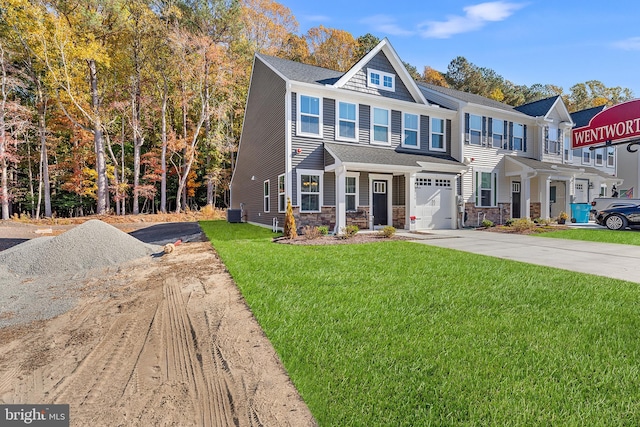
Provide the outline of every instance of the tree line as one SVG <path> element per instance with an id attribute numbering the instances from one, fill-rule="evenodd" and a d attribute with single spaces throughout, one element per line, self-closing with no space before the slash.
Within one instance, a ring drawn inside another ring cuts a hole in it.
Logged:
<path id="1" fill-rule="evenodd" d="M 178 211 L 207 205 L 225 208 L 228 204 L 228 194 L 241 128 L 253 56 L 256 51 L 344 72 L 381 40 L 369 33 L 356 38 L 347 31 L 319 26 L 299 35 L 297 21 L 288 8 L 270 0 L 0 0 L 0 199 L 2 220 L 20 212 L 37 217 L 114 213 L 118 214 Z M 410 64 L 404 64 L 416 80 L 474 92 L 515 106 L 555 94 L 563 95 L 572 109 L 621 101 L 632 96 L 628 89 L 607 88 L 597 81 L 572 86 L 568 95 L 553 85 L 516 86 L 488 68 L 480 68 L 460 57 L 453 60 L 444 74 L 425 66 L 421 74 Z"/>

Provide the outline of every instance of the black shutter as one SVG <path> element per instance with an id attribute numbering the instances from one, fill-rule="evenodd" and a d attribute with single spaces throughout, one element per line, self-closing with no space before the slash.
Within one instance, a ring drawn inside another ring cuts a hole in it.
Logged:
<path id="1" fill-rule="evenodd" d="M 508 121 L 504 120 L 506 121 L 503 121 L 504 128 L 503 131 L 503 143 L 502 141 L 503 146 L 502 148 L 506 150 L 508 147 Z"/>
<path id="2" fill-rule="evenodd" d="M 465 142 L 468 143 L 470 142 L 470 117 L 469 113 L 465 113 Z"/>
<path id="3" fill-rule="evenodd" d="M 493 119 L 490 117 L 488 119 L 488 130 L 487 132 L 488 136 L 487 145 L 489 146 L 493 146 L 492 135 L 493 137 L 492 124 Z"/>
<path id="4" fill-rule="evenodd" d="M 487 137 L 486 139 L 487 131 L 487 118 L 484 116 L 482 116 L 482 134 L 481 145 L 486 146 L 487 144 Z"/>
<path id="5" fill-rule="evenodd" d="M 509 150 L 513 150 L 513 122 L 509 122 Z"/>
<path id="6" fill-rule="evenodd" d="M 525 153 L 527 150 L 527 125 L 524 125 L 523 128 L 524 128 L 523 133 L 524 131 L 523 142 L 523 149 Z"/>

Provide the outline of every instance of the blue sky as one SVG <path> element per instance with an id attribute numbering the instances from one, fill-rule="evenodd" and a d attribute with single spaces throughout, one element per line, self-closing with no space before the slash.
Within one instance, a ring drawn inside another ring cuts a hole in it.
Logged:
<path id="1" fill-rule="evenodd" d="M 478 66 L 492 68 L 506 79 L 518 84 L 550 83 L 562 86 L 567 93 L 573 84 L 597 79 L 607 86 L 620 86 L 629 88 L 640 98 L 640 0 L 611 1 L 601 0 L 516 1 L 465 1 L 451 0 L 393 1 L 369 0 L 365 2 L 328 0 L 281 0 L 280 3 L 289 8 L 298 21 L 301 33 L 305 33 L 309 28 L 320 25 L 349 31 L 356 38 L 369 32 L 380 38 L 387 37 L 402 59 L 422 70 L 425 65 L 444 72 L 452 59 L 460 55 Z"/>

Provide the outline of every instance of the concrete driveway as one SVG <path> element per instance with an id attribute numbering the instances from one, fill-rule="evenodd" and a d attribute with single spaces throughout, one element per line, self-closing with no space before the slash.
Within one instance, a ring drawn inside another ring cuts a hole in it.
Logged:
<path id="1" fill-rule="evenodd" d="M 418 243 L 529 263 L 630 281 L 640 283 L 640 246 L 590 242 L 491 232 L 469 229 L 461 230 L 432 230 L 426 235 L 406 233 Z"/>

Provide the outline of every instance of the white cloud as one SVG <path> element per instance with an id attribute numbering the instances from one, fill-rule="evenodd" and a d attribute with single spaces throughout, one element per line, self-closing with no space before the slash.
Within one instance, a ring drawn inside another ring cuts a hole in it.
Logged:
<path id="1" fill-rule="evenodd" d="M 632 37 L 627 39 L 618 41 L 613 43 L 613 47 L 618 49 L 630 51 L 635 50 L 640 50 L 640 37 Z"/>
<path id="2" fill-rule="evenodd" d="M 374 30 L 374 31 L 396 36 L 407 36 L 415 34 L 415 31 L 410 30 L 403 28 L 396 24 L 395 19 L 389 16 L 383 15 L 375 15 L 368 17 L 364 18 L 359 22 L 361 23 L 370 25 Z"/>
<path id="3" fill-rule="evenodd" d="M 496 22 L 501 21 L 509 17 L 509 16 L 526 5 L 522 3 L 513 3 L 502 1 L 493 1 L 465 7 L 463 9 L 465 16 L 448 16 L 446 21 L 429 21 L 420 25 L 420 32 L 423 37 L 428 38 L 448 38 L 454 35 L 477 30 L 483 27 L 489 22 Z"/>

